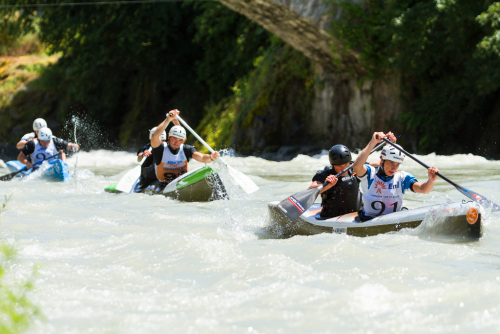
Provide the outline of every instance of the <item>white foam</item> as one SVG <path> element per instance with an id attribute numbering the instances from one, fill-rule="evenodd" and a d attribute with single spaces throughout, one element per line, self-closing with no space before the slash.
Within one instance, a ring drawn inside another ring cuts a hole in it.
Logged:
<path id="1" fill-rule="evenodd" d="M 129 167 L 133 167 L 138 164 L 136 160 L 137 158 L 137 154 L 123 151 L 96 150 L 94 151 L 86 152 L 82 151 L 77 153 L 78 157 L 78 167 L 86 168 Z M 67 160 L 68 165 L 74 165 L 76 157 L 76 154 Z"/>

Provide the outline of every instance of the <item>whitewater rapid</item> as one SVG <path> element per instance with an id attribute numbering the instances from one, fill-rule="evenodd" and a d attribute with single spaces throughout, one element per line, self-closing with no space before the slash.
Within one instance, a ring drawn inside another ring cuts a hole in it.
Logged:
<path id="1" fill-rule="evenodd" d="M 16 180 L 0 183 L 0 197 L 10 196 L 0 218 L 0 239 L 19 250 L 14 268 L 17 279 L 29 278 L 34 266 L 39 267 L 34 290 L 29 296 L 40 308 L 45 318 L 37 321 L 30 329 L 30 333 L 469 333 L 494 333 L 500 328 L 500 214 L 487 214 L 484 218 L 484 237 L 478 241 L 457 240 L 433 233 L 432 221 L 423 222 L 431 227 L 418 232 L 410 230 L 364 238 L 333 234 L 324 234 L 281 239 L 267 232 L 267 203 L 282 199 L 309 186 L 314 173 L 329 164 L 326 154 L 310 157 L 301 155 L 288 162 L 274 162 L 254 157 L 225 159 L 229 164 L 247 175 L 261 188 L 250 196 L 244 193 L 233 183 L 222 165 L 215 163 L 229 192 L 231 200 L 206 203 L 184 203 L 163 197 L 140 194 L 108 194 L 103 189 L 137 165 L 134 153 L 101 150 L 78 153 L 78 172 L 66 183 L 49 182 L 34 178 L 24 181 Z M 438 156 L 432 154 L 418 157 L 429 165 L 435 165 L 450 179 L 493 200 L 500 204 L 500 162 L 473 155 Z M 410 208 L 467 199 L 447 183 L 439 179 L 430 195 L 407 193 L 404 205 Z M 401 169 L 412 173 L 420 180 L 426 181 L 426 169 L 407 158 Z M 76 162 L 74 155 L 67 161 L 72 172 Z M 191 169 L 202 165 L 193 161 Z M 5 169 L 0 169 L 0 176 L 9 172 Z"/>

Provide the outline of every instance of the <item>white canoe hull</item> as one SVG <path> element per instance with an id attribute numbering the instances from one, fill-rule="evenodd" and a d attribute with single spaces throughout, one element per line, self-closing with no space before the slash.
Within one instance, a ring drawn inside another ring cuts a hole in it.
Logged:
<path id="1" fill-rule="evenodd" d="M 443 230 L 449 231 L 470 238 L 480 238 L 482 234 L 481 214 L 479 204 L 472 202 L 458 202 L 436 205 L 401 211 L 381 216 L 365 222 L 356 222 L 357 213 L 352 213 L 324 220 L 316 219 L 316 215 L 322 210 L 320 204 L 315 204 L 294 221 L 290 222 L 277 206 L 279 201 L 268 203 L 268 226 L 271 231 L 283 237 L 288 237 L 296 235 L 311 235 L 321 233 L 338 233 L 359 236 L 370 236 L 385 233 L 398 231 L 405 228 L 417 228 L 426 217 L 438 217 Z"/>

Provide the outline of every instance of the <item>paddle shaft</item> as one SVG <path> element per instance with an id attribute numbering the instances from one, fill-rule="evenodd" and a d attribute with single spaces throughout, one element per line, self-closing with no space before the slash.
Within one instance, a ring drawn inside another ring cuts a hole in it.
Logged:
<path id="1" fill-rule="evenodd" d="M 432 168 L 426 164 L 415 157 L 402 148 L 389 141 L 387 138 L 383 138 L 383 140 L 402 152 L 427 169 Z M 436 175 L 437 175 L 449 183 L 458 188 L 463 189 L 463 187 L 462 187 L 446 177 L 440 173 L 436 173 Z"/>
<path id="2" fill-rule="evenodd" d="M 215 151 L 195 132 L 178 114 L 176 117 L 182 125 L 192 133 L 198 141 L 204 145 L 212 154 Z M 222 157 L 217 158 L 227 166 L 227 164 L 222 158 Z"/>
<path id="3" fill-rule="evenodd" d="M 182 125 L 192 133 L 200 143 L 202 143 L 212 154 L 214 151 L 198 134 L 182 119 L 178 114 L 176 117 Z"/>

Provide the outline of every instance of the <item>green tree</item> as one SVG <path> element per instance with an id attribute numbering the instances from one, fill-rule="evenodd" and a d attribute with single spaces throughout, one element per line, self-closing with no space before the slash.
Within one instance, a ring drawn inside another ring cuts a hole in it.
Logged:
<path id="1" fill-rule="evenodd" d="M 60 60 L 43 73 L 35 86 L 43 89 L 54 103 L 48 107 L 40 105 L 39 110 L 57 108 L 53 111 L 59 123 L 66 120 L 69 113 L 83 112 L 98 122 L 112 137 L 119 138 L 122 146 L 130 143 L 142 131 L 158 123 L 164 112 L 172 108 L 179 108 L 194 127 L 201 119 L 205 105 L 214 103 L 232 94 L 231 88 L 236 80 L 253 68 L 253 61 L 269 44 L 269 35 L 266 31 L 242 16 L 231 11 L 219 4 L 206 2 L 202 4 L 184 3 L 165 3 L 143 4 L 45 7 L 37 12 L 34 8 L 23 10 L 24 21 L 10 20 L 19 23 L 16 32 L 27 32 L 32 28 L 35 16 L 39 18 L 40 38 L 45 43 L 48 53 L 61 53 Z M 7 16 L 19 13 L 10 8 L 1 10 Z M 26 1 L 30 3 L 45 3 L 39 0 Z"/>
<path id="2" fill-rule="evenodd" d="M 482 24 L 475 18 L 489 8 L 493 1 L 443 0 L 427 0 L 421 1 L 399 0 L 368 0 L 360 4 L 341 0 L 335 2 L 335 8 L 342 8 L 344 14 L 342 19 L 334 23 L 332 33 L 346 43 L 346 47 L 356 49 L 361 52 L 361 58 L 369 76 L 377 77 L 386 73 L 398 73 L 403 80 L 402 95 L 404 106 L 402 121 L 407 130 L 418 133 L 418 144 L 421 149 L 448 153 L 460 150 L 471 151 L 477 150 L 478 140 L 477 134 L 482 132 L 488 117 L 491 113 L 500 87 L 500 83 L 497 79 L 500 74 L 500 68 L 495 65 L 499 59 L 490 52 L 482 52 L 478 45 L 492 30 L 486 23 Z"/>

